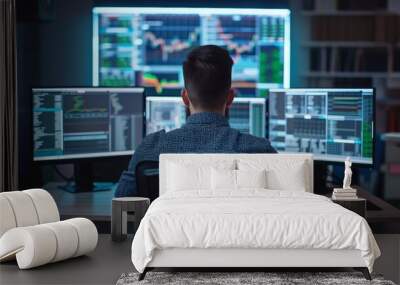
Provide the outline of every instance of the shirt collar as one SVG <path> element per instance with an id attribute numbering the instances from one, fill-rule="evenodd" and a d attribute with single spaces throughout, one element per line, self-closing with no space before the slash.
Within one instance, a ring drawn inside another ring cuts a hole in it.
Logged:
<path id="1" fill-rule="evenodd" d="M 228 120 L 223 116 L 220 114 L 212 112 L 201 112 L 203 113 L 198 113 L 191 115 L 187 118 L 186 123 L 187 125 L 202 124 L 211 124 L 221 126 L 229 126 Z"/>

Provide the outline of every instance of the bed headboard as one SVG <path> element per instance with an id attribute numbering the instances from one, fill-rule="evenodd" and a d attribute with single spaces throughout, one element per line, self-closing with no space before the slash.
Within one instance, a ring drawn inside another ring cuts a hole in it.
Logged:
<path id="1" fill-rule="evenodd" d="M 305 191 L 308 192 L 313 193 L 313 158 L 312 154 L 160 154 L 159 173 L 159 194 L 161 195 L 166 192 L 166 185 L 168 177 L 167 172 L 169 162 L 178 163 L 184 163 L 204 165 L 212 164 L 222 160 L 226 161 L 231 159 L 237 165 L 241 163 L 249 164 L 260 163 L 264 165 L 275 165 L 279 163 L 285 167 L 287 164 L 289 168 L 292 164 L 304 162 L 305 170 Z M 290 175 L 286 175 L 285 179 L 297 179 L 294 177 L 290 177 Z"/>

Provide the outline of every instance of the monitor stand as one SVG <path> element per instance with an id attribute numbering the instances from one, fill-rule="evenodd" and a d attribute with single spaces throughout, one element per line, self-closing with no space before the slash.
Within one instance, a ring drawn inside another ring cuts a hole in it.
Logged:
<path id="1" fill-rule="evenodd" d="M 69 182 L 65 185 L 59 187 L 63 190 L 72 193 L 91 192 L 104 191 L 109 191 L 113 189 L 116 183 L 108 182 L 93 182 L 93 166 L 91 162 L 74 162 L 74 172 L 75 182 Z"/>

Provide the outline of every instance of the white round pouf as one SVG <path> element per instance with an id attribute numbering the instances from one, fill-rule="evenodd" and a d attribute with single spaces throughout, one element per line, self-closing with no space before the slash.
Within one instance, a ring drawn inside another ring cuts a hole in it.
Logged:
<path id="1" fill-rule="evenodd" d="M 14 191 L 10 192 L 4 192 L 0 194 L 9 201 L 14 214 L 17 227 L 22 227 L 35 225 L 39 223 L 38 218 L 35 207 L 32 200 L 29 195 L 21 191 Z"/>
<path id="2" fill-rule="evenodd" d="M 32 200 L 36 210 L 37 216 L 38 214 L 39 224 L 55 222 L 60 221 L 60 217 L 58 209 L 56 204 L 52 196 L 46 191 L 42 189 L 30 189 L 22 192 L 29 195 Z"/>
<path id="3" fill-rule="evenodd" d="M 20 269 L 26 269 L 39 266 L 51 262 L 51 261 L 55 255 L 57 248 L 57 241 L 55 236 L 51 229 L 43 227 L 40 225 L 35 226 L 16 228 L 10 230 L 4 234 L 0 240 L 0 257 L 7 257 L 7 259 L 15 254 L 18 265 Z"/>
<path id="4" fill-rule="evenodd" d="M 16 222 L 12 207 L 8 199 L 0 195 L 0 237 L 6 232 L 11 229 L 17 227 Z"/>
<path id="5" fill-rule="evenodd" d="M 96 227 L 90 220 L 83 218 L 76 218 L 64 221 L 26 227 L 15 228 L 8 231 L 0 238 L 0 260 L 7 260 L 16 255 L 17 262 L 20 269 L 26 269 L 83 255 L 92 251 L 97 247 L 98 235 Z"/>
<path id="6" fill-rule="evenodd" d="M 40 189 L 30 189 L 23 191 L 16 191 L 0 193 L 0 262 L 13 259 L 16 259 L 20 269 L 26 269 L 83 255 L 92 251 L 96 248 L 98 240 L 98 234 L 96 226 L 90 220 L 83 218 L 75 218 L 59 222 L 60 216 L 55 201 L 47 191 Z"/>
<path id="7" fill-rule="evenodd" d="M 64 221 L 59 222 L 44 224 L 43 226 L 48 228 L 52 230 L 56 237 L 57 243 L 57 250 L 55 255 L 51 262 L 55 262 L 73 257 L 76 253 L 78 249 L 78 245 L 79 241 L 78 234 L 75 229 L 73 229 L 71 225 Z"/>
<path id="8" fill-rule="evenodd" d="M 68 223 L 74 227 L 77 231 L 79 240 L 78 248 L 74 256 L 74 257 L 82 255 L 94 250 L 96 248 L 98 240 L 98 234 L 97 229 L 94 224 L 90 220 L 83 218 L 72 218 L 74 219 L 65 220 L 64 222 Z"/>

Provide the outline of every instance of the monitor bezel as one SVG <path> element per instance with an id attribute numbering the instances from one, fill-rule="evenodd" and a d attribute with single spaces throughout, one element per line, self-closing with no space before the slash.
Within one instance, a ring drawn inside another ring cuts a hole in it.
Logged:
<path id="1" fill-rule="evenodd" d="M 309 91 L 316 91 L 320 90 L 325 91 L 356 91 L 365 90 L 372 91 L 373 109 L 373 119 L 372 146 L 373 144 L 372 151 L 372 162 L 365 162 L 360 160 L 356 160 L 352 161 L 353 166 L 368 168 L 374 168 L 375 164 L 375 152 L 376 130 L 376 87 L 371 87 L 367 88 L 363 87 L 364 88 L 275 88 L 269 90 L 269 94 L 272 92 L 285 92 L 289 90 L 302 91 L 302 90 Z M 314 160 L 322 163 L 333 165 L 342 165 L 345 159 L 346 158 L 340 159 L 329 159 L 329 156 L 325 159 L 319 158 L 318 155 L 313 154 Z M 268 108 L 270 104 L 270 96 L 268 96 Z M 290 153 L 289 151 L 284 153 Z M 270 118 L 270 116 L 267 117 Z"/>
<path id="2" fill-rule="evenodd" d="M 104 152 L 85 154 L 61 155 L 50 157 L 48 156 L 42 159 L 38 158 L 34 156 L 34 127 L 33 114 L 34 116 L 33 107 L 33 97 L 34 91 L 56 91 L 63 90 L 72 91 L 81 90 L 106 91 L 110 90 L 121 91 L 131 91 L 138 92 L 138 91 L 142 93 L 142 111 L 143 109 L 142 118 L 142 139 L 145 135 L 145 123 L 143 119 L 145 111 L 145 101 L 146 91 L 145 87 L 138 86 L 124 87 L 116 87 L 94 86 L 80 86 L 70 87 L 72 86 L 64 87 L 53 86 L 49 87 L 35 87 L 31 88 L 31 113 L 31 126 L 32 132 L 31 139 L 32 159 L 33 163 L 73 163 L 82 161 L 86 161 L 102 159 L 118 158 L 131 157 L 136 150 L 125 151 L 111 152 Z"/>

